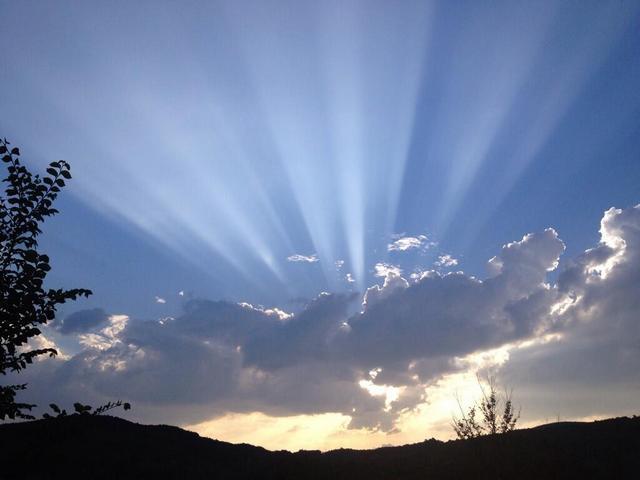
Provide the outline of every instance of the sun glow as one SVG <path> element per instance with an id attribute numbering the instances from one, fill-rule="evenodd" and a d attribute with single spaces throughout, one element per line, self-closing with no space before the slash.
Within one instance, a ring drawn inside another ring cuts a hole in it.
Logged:
<path id="1" fill-rule="evenodd" d="M 458 371 L 444 375 L 435 381 L 424 386 L 424 401 L 414 407 L 401 410 L 394 429 L 388 432 L 372 429 L 359 429 L 349 428 L 351 417 L 345 414 L 331 413 L 308 415 L 278 416 L 257 412 L 227 414 L 214 419 L 184 427 L 205 436 L 236 443 L 249 442 L 272 450 L 286 449 L 294 451 L 301 449 L 318 449 L 324 451 L 339 448 L 374 448 L 384 445 L 399 445 L 420 442 L 428 438 L 447 440 L 455 437 L 451 426 L 452 416 L 480 399 L 482 393 L 478 386 L 478 378 L 490 371 L 496 371 L 508 361 L 510 352 L 516 349 L 527 349 L 537 345 L 562 340 L 559 334 L 549 334 L 536 339 L 506 345 L 499 348 L 476 352 L 456 360 Z M 401 400 L 404 388 L 374 383 L 381 371 L 377 368 L 369 371 L 369 378 L 360 380 L 359 385 L 373 396 L 384 397 L 386 410 L 390 409 L 396 401 Z M 544 419 L 528 417 L 521 422 L 525 425 L 540 424 Z"/>

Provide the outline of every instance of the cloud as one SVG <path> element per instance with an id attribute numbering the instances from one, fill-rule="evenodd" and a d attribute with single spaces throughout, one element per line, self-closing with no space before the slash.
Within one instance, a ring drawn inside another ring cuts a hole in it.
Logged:
<path id="1" fill-rule="evenodd" d="M 39 336 L 31 337 L 26 344 L 17 349 L 21 352 L 26 352 L 34 350 L 53 349 L 57 350 L 57 356 L 53 357 L 59 360 L 67 360 L 71 357 L 58 345 L 52 339 L 48 337 L 49 331 L 47 327 L 42 328 L 43 332 Z M 36 362 L 46 361 L 51 358 L 49 355 L 41 355 L 34 358 Z"/>
<path id="2" fill-rule="evenodd" d="M 197 300 L 186 302 L 183 314 L 169 321 L 143 321 L 112 315 L 104 327 L 79 335 L 83 350 L 65 362 L 42 362 L 27 371 L 35 401 L 48 402 L 52 388 L 71 402 L 87 396 L 108 399 L 123 397 L 136 402 L 137 420 L 194 423 L 231 412 L 263 412 L 274 416 L 335 412 L 351 417 L 350 427 L 393 431 L 400 414 L 425 403 L 425 389 L 446 374 L 488 363 L 482 358 L 498 358 L 504 378 L 523 383 L 528 378 L 551 391 L 571 379 L 596 392 L 600 385 L 626 385 L 626 392 L 637 389 L 640 335 L 637 320 L 640 285 L 640 207 L 605 212 L 601 227 L 601 243 L 568 263 L 555 284 L 549 282 L 548 273 L 557 268 L 565 246 L 553 229 L 531 234 L 506 245 L 488 262 L 489 276 L 481 280 L 464 274 L 431 271 L 408 283 L 397 266 L 378 264 L 375 272 L 385 281 L 366 290 L 362 308 L 355 312 L 360 298 L 355 294 L 321 294 L 296 315 L 251 304 Z"/>
<path id="3" fill-rule="evenodd" d="M 401 236 L 397 238 L 391 243 L 387 245 L 387 250 L 390 252 L 404 252 L 409 250 L 422 249 L 426 249 L 436 244 L 433 242 L 429 242 L 427 235 L 419 235 L 417 236 Z"/>
<path id="4" fill-rule="evenodd" d="M 286 258 L 290 262 L 315 263 L 319 261 L 317 254 L 313 253 L 315 254 L 309 255 L 295 254 L 288 257 Z"/>
<path id="5" fill-rule="evenodd" d="M 403 289 L 409 286 L 408 282 L 401 276 L 402 271 L 399 267 L 383 263 L 379 263 L 374 266 L 375 276 L 384 278 L 383 286 L 375 285 L 366 290 L 363 300 L 363 304 L 364 310 L 375 303 L 388 297 L 395 291 L 399 289 Z"/>
<path id="6" fill-rule="evenodd" d="M 457 266 L 458 264 L 458 260 L 450 255 L 448 254 L 443 254 L 445 255 L 440 255 L 434 264 L 439 267 L 450 267 Z"/>
<path id="7" fill-rule="evenodd" d="M 241 302 L 237 304 L 241 306 L 241 307 L 256 311 L 262 312 L 269 316 L 274 316 L 283 321 L 293 318 L 293 313 L 288 313 L 276 307 L 272 308 L 265 308 L 262 306 L 255 306 L 246 302 Z"/>
<path id="8" fill-rule="evenodd" d="M 159 304 L 166 304 L 166 299 L 162 298 L 158 296 L 155 296 L 155 302 Z"/>
<path id="9" fill-rule="evenodd" d="M 353 361 L 363 366 L 375 363 L 387 369 L 405 369 L 414 360 L 460 356 L 477 350 L 491 348 L 532 334 L 537 325 L 518 315 L 522 310 L 534 307 L 537 301 L 551 301 L 556 295 L 544 283 L 547 272 L 555 266 L 564 246 L 554 231 L 548 230 L 538 234 L 527 235 L 520 241 L 505 246 L 499 255 L 492 259 L 493 276 L 481 281 L 458 272 L 444 275 L 434 272 L 409 285 L 396 271 L 389 271 L 382 287 L 375 286 L 366 292 L 366 308 L 361 315 L 350 320 L 351 333 L 344 341 L 344 350 L 352 355 Z"/>
<path id="10" fill-rule="evenodd" d="M 380 277 L 384 278 L 390 275 L 401 276 L 402 270 L 397 266 L 385 263 L 377 263 L 374 267 L 374 274 L 376 277 Z"/>
<path id="11" fill-rule="evenodd" d="M 98 332 L 82 334 L 78 335 L 78 339 L 80 344 L 90 349 L 104 351 L 116 346 L 121 341 L 119 336 L 126 327 L 129 320 L 129 317 L 125 315 L 113 315 L 108 318 L 109 324 Z"/>
<path id="12" fill-rule="evenodd" d="M 609 209 L 601 221 L 601 242 L 572 261 L 559 277 L 557 287 L 559 296 L 547 320 L 549 329 L 560 333 L 559 340 L 539 344 L 513 351 L 502 372 L 505 382 L 520 386 L 532 415 L 552 412 L 564 418 L 596 414 L 609 415 L 636 412 L 638 403 L 631 400 L 638 397 L 640 381 L 640 322 L 640 205 L 627 209 Z"/>
<path id="13" fill-rule="evenodd" d="M 87 332 L 94 329 L 108 320 L 108 316 L 103 309 L 97 308 L 94 309 L 80 310 L 69 315 L 62 320 L 53 322 L 52 326 L 61 333 L 66 335 L 74 333 Z"/>

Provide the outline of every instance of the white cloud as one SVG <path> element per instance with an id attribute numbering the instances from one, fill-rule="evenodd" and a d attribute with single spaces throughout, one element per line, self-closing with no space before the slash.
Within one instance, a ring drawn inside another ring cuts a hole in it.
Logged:
<path id="1" fill-rule="evenodd" d="M 294 315 L 291 313 L 286 312 L 276 307 L 269 308 L 265 308 L 261 306 L 255 306 L 249 303 L 245 302 L 241 302 L 237 304 L 244 308 L 256 311 L 261 312 L 269 316 L 274 316 L 283 321 L 291 319 Z"/>
<path id="2" fill-rule="evenodd" d="M 126 327 L 129 320 L 129 317 L 125 315 L 113 315 L 108 318 L 108 325 L 96 333 L 89 333 L 77 335 L 80 344 L 90 349 L 101 350 L 107 350 L 115 346 L 120 341 L 119 337 L 120 335 Z"/>
<path id="3" fill-rule="evenodd" d="M 375 285 L 367 289 L 363 298 L 363 309 L 365 310 L 374 304 L 388 297 L 397 290 L 407 288 L 410 284 L 401 276 L 402 271 L 399 267 L 383 263 L 379 263 L 375 265 L 375 276 L 384 278 L 383 286 Z"/>
<path id="4" fill-rule="evenodd" d="M 374 274 L 376 277 L 380 277 L 384 278 L 390 275 L 401 276 L 402 271 L 399 267 L 391 264 L 383 263 L 377 263 L 374 267 Z"/>
<path id="5" fill-rule="evenodd" d="M 458 260 L 450 255 L 448 254 L 443 254 L 445 255 L 440 255 L 437 260 L 434 264 L 439 267 L 444 267 L 446 268 L 456 266 L 458 265 Z"/>
<path id="6" fill-rule="evenodd" d="M 409 276 L 409 278 L 413 281 L 418 281 L 424 278 L 431 276 L 437 276 L 438 272 L 435 270 L 424 270 L 421 268 L 416 268 Z"/>
<path id="7" fill-rule="evenodd" d="M 166 299 L 162 298 L 158 296 L 155 297 L 155 302 L 159 304 L 166 304 Z"/>
<path id="8" fill-rule="evenodd" d="M 26 345 L 17 348 L 19 352 L 26 352 L 34 350 L 50 349 L 54 349 L 58 352 L 56 358 L 59 360 L 67 360 L 71 357 L 53 340 L 47 336 L 49 334 L 47 327 L 41 327 L 43 333 L 29 339 Z M 50 358 L 49 355 L 41 355 L 35 357 L 35 361 L 38 362 L 46 360 Z"/>
<path id="9" fill-rule="evenodd" d="M 387 250 L 390 252 L 404 252 L 409 250 L 420 249 L 426 249 L 436 244 L 429 241 L 427 235 L 418 235 L 416 236 L 401 236 L 397 238 L 391 243 L 387 244 Z"/>
<path id="10" fill-rule="evenodd" d="M 319 261 L 317 254 L 313 253 L 315 254 L 309 255 L 295 254 L 288 257 L 286 258 L 290 262 L 297 262 L 310 263 L 314 263 Z"/>

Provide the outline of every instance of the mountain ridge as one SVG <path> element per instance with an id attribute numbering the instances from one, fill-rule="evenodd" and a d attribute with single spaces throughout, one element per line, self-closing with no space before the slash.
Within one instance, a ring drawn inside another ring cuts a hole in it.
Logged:
<path id="1" fill-rule="evenodd" d="M 401 446 L 390 446 L 367 450 L 340 449 L 323 452 L 317 450 L 273 451 L 248 444 L 233 444 L 209 438 L 170 425 L 141 425 L 114 416 L 77 416 L 0 425 L 0 479 L 121 478 L 324 479 L 337 480 L 343 478 L 391 479 L 516 478 L 520 479 L 561 478 L 636 478 L 640 472 L 640 417 L 623 417 L 592 422 L 560 422 L 477 439 L 441 441 L 433 439 Z"/>

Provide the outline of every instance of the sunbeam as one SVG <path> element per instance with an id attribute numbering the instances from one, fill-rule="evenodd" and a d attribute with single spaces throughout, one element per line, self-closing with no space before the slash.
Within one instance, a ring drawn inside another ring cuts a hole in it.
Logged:
<path id="1" fill-rule="evenodd" d="M 69 83 L 71 72 L 60 73 L 39 84 L 35 73 L 25 68 L 25 85 L 35 85 L 44 105 L 86 140 L 83 145 L 61 145 L 60 156 L 81 159 L 73 164 L 80 181 L 73 186 L 76 197 L 118 222 L 130 224 L 218 282 L 226 283 L 231 275 L 253 289 L 281 292 L 278 301 L 330 291 L 365 290 L 375 278 L 374 264 L 399 260 L 398 250 L 388 259 L 387 245 L 394 234 L 429 235 L 431 240 L 457 238 L 456 246 L 466 252 L 519 179 L 550 142 L 566 116 L 629 27 L 624 19 L 633 16 L 634 7 L 605 4 L 584 10 L 573 25 L 574 8 L 557 3 L 508 3 L 492 9 L 480 5 L 411 1 L 389 7 L 387 2 L 213 2 L 181 13 L 172 8 L 156 16 L 148 33 L 163 49 L 152 48 L 136 36 L 136 19 L 147 14 L 137 9 L 124 21 L 122 35 L 106 49 L 100 62 L 86 53 L 105 44 L 104 32 L 90 21 L 80 28 L 85 41 L 74 49 L 86 58 L 85 84 Z M 453 251 L 419 250 L 423 265 Z M 293 265 L 286 259 L 295 255 L 317 256 L 318 262 Z M 41 144 L 61 142 L 43 130 Z M 180 28 L 190 30 L 187 37 L 179 35 Z M 590 30 L 581 27 L 593 17 Z"/>

